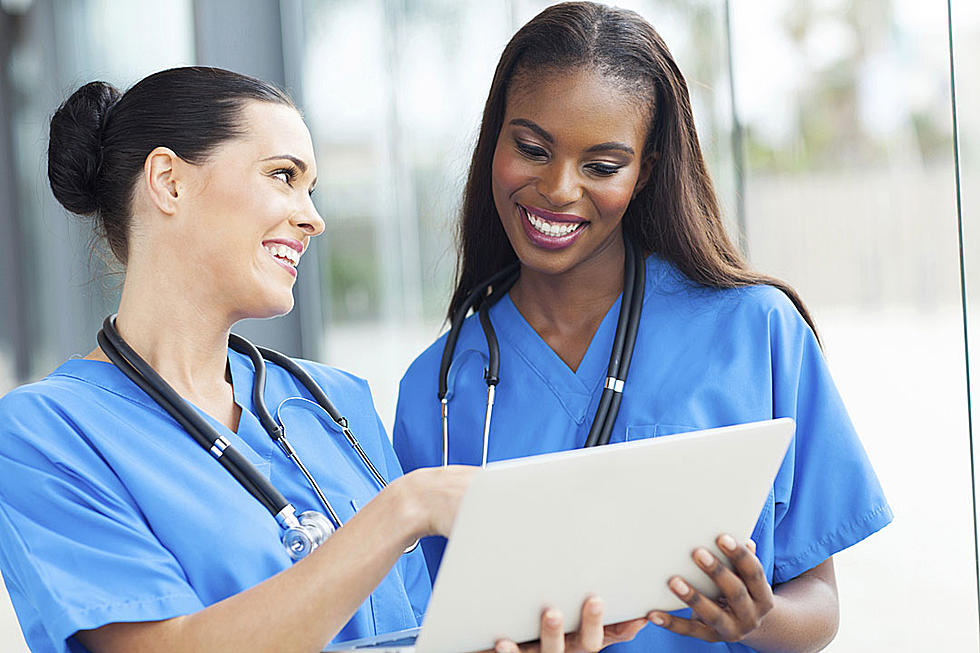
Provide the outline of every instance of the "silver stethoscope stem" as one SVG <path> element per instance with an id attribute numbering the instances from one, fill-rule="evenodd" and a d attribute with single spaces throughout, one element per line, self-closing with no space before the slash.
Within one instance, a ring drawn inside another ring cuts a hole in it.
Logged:
<path id="1" fill-rule="evenodd" d="M 340 519 L 333 509 L 317 482 L 302 462 L 298 455 L 285 438 L 283 434 L 277 441 L 280 447 L 288 458 L 295 464 L 305 477 L 317 496 L 327 515 L 337 530 L 343 525 Z"/>
<path id="2" fill-rule="evenodd" d="M 358 441 L 349 428 L 344 427 L 343 432 L 348 441 L 361 459 L 365 463 L 376 482 L 380 485 L 381 489 L 386 488 L 388 484 L 373 464 L 361 447 Z"/>
<path id="3" fill-rule="evenodd" d="M 485 416 L 485 420 L 483 434 L 482 463 L 482 467 L 486 467 L 488 460 L 488 448 L 490 428 L 494 402 L 495 396 L 495 385 L 489 385 L 487 395 L 487 404 Z"/>
<path id="4" fill-rule="evenodd" d="M 290 402 L 301 402 L 305 406 L 311 406 L 318 410 L 323 410 L 321 405 L 316 402 L 303 397 L 291 397 L 282 401 L 276 410 L 276 418 L 282 433 L 276 441 L 285 454 L 300 470 L 312 488 L 335 528 L 339 529 L 343 524 L 318 484 L 301 460 L 298 454 L 291 446 L 285 436 L 285 428 L 281 416 L 282 407 Z M 382 489 L 386 488 L 388 484 L 370 460 L 349 428 L 341 426 L 342 431 L 346 439 L 369 470 L 372 476 Z M 405 549 L 403 553 L 409 553 L 419 545 L 418 539 L 412 545 Z"/>
<path id="5" fill-rule="evenodd" d="M 444 467 L 448 466 L 448 398 L 444 396 L 441 400 L 442 439 L 442 466 Z"/>

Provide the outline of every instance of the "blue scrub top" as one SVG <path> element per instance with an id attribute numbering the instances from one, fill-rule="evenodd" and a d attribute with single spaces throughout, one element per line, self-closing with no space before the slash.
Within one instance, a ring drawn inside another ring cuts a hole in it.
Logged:
<path id="1" fill-rule="evenodd" d="M 648 438 L 700 429 L 782 417 L 796 419 L 797 431 L 752 536 L 769 580 L 777 584 L 790 580 L 891 522 L 892 514 L 833 383 L 815 337 L 787 296 L 769 285 L 720 290 L 696 285 L 663 258 L 648 257 L 643 311 L 631 367 L 611 442 Z M 587 437 L 604 383 L 620 305 L 618 299 L 602 321 L 578 369 L 573 372 L 530 326 L 507 296 L 490 310 L 500 345 L 500 374 L 487 457 L 497 460 L 581 447 Z M 437 381 L 445 334 L 415 360 L 401 381 L 393 444 L 405 470 L 441 464 L 442 446 Z M 483 375 L 488 349 L 477 317 L 471 315 L 462 328 L 449 376 L 449 462 L 480 464 L 486 391 Z M 647 625 L 633 641 L 606 648 L 617 653 L 648 651 L 751 651 L 741 644 L 709 644 Z M 444 538 L 426 538 L 423 547 L 433 578 L 445 546 Z M 614 541 L 598 555 L 617 555 Z"/>
<path id="2" fill-rule="evenodd" d="M 255 585 L 290 566 L 277 521 L 221 465 L 113 365 L 99 361 L 69 360 L 47 378 L 9 393 L 0 402 L 0 570 L 31 651 L 84 651 L 72 634 L 109 623 L 160 620 L 191 613 Z M 380 490 L 327 415 L 287 407 L 283 411 L 288 437 L 344 522 Z M 308 483 L 263 430 L 254 413 L 251 392 L 254 369 L 247 357 L 228 351 L 235 398 L 243 410 L 237 434 L 205 415 L 212 425 L 269 478 L 298 511 L 323 510 Z M 421 551 L 404 555 L 335 639 L 339 641 L 418 626 L 431 589 Z M 350 423 L 365 452 L 387 480 L 402 474 L 376 413 L 365 381 L 334 369 L 300 360 Z M 283 369 L 268 363 L 265 399 L 273 415 L 283 398 L 310 394 Z"/>

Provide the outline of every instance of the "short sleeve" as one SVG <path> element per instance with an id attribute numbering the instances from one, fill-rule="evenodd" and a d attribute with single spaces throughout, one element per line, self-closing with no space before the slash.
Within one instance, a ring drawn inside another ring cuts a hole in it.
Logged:
<path id="1" fill-rule="evenodd" d="M 400 385 L 392 436 L 393 448 L 401 465 L 404 470 L 411 471 L 421 466 L 415 460 L 414 452 L 410 442 L 409 431 L 404 422 L 407 417 L 408 409 L 403 404 L 411 393 L 405 391 L 405 378 Z"/>
<path id="2" fill-rule="evenodd" d="M 4 479 L 0 487 L 0 564 L 18 615 L 26 631 L 43 629 L 51 640 L 52 650 L 69 650 L 66 640 L 79 630 L 95 628 L 108 623 L 159 620 L 196 611 L 204 606 L 189 584 L 178 562 L 153 534 L 125 489 L 74 421 L 50 397 L 22 389 L 0 399 L 0 473 Z"/>
<path id="3" fill-rule="evenodd" d="M 796 422 L 796 434 L 775 480 L 774 551 L 774 583 L 785 582 L 813 568 L 834 554 L 858 542 L 888 524 L 893 517 L 879 483 L 832 380 L 816 337 L 792 305 L 783 301 L 769 312 L 769 321 L 773 390 L 773 417 L 792 417 Z"/>

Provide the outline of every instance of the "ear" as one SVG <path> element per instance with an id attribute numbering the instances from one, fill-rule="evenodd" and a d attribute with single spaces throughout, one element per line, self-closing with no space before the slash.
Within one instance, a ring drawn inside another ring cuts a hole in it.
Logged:
<path id="1" fill-rule="evenodd" d="M 156 208 L 166 215 L 173 215 L 176 211 L 179 198 L 179 171 L 183 162 L 171 149 L 163 147 L 158 147 L 151 151 L 144 162 L 144 184 L 150 200 Z"/>
<path id="2" fill-rule="evenodd" d="M 644 156 L 641 164 L 640 171 L 632 195 L 631 199 L 635 199 L 636 197 L 649 181 L 655 161 L 659 158 L 659 153 L 653 152 Z"/>

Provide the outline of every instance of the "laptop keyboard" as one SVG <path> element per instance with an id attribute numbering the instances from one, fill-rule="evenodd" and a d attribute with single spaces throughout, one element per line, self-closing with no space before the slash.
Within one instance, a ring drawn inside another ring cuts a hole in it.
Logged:
<path id="1" fill-rule="evenodd" d="M 366 649 L 376 649 L 383 646 L 387 647 L 410 646 L 414 645 L 417 638 L 415 635 L 414 635 L 390 639 L 382 639 L 380 638 L 371 643 L 355 647 L 355 650 Z"/>

